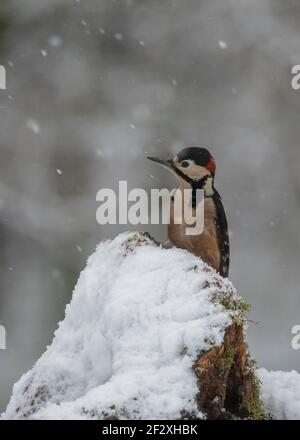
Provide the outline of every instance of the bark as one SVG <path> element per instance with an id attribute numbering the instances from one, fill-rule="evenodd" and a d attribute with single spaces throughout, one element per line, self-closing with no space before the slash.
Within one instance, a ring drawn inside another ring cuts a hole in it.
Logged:
<path id="1" fill-rule="evenodd" d="M 194 365 L 194 370 L 199 382 L 199 392 L 196 398 L 199 409 L 205 413 L 208 419 L 244 418 L 257 419 L 261 419 L 265 418 L 260 398 L 260 383 L 256 377 L 253 362 L 249 355 L 242 325 L 233 324 L 227 328 L 224 337 L 224 343 L 219 347 L 214 347 L 207 352 L 200 355 Z"/>

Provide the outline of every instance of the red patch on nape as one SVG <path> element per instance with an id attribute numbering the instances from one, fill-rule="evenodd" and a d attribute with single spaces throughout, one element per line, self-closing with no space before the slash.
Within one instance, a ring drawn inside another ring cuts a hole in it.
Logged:
<path id="1" fill-rule="evenodd" d="M 211 157 L 206 167 L 208 171 L 209 171 L 213 174 L 215 174 L 216 168 L 216 163 L 213 157 Z"/>

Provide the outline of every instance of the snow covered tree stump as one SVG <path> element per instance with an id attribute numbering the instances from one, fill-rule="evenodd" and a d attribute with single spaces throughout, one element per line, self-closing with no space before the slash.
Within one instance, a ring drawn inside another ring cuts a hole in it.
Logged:
<path id="1" fill-rule="evenodd" d="M 89 260 L 77 283 L 71 302 L 67 307 L 65 318 L 60 324 L 52 343 L 30 371 L 17 382 L 3 419 L 193 419 L 243 418 L 258 419 L 265 418 L 260 398 L 260 384 L 255 375 L 255 369 L 247 348 L 244 329 L 248 305 L 241 300 L 230 282 L 217 274 L 199 258 L 181 249 L 165 249 L 160 246 L 145 233 L 127 233 L 120 235 L 113 240 L 101 243 Z"/>

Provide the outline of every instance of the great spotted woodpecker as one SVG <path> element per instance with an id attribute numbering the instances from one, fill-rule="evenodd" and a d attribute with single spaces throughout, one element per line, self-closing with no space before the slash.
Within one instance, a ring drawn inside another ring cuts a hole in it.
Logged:
<path id="1" fill-rule="evenodd" d="M 162 165 L 173 172 L 178 180 L 180 185 L 177 191 L 183 191 L 188 188 L 192 188 L 192 208 L 196 209 L 196 189 L 204 189 L 204 229 L 202 233 L 198 235 L 187 235 L 185 231 L 187 226 L 184 222 L 181 224 L 175 224 L 174 219 L 174 201 L 171 202 L 170 224 L 168 226 L 168 239 L 170 244 L 177 247 L 185 249 L 196 255 L 201 257 L 204 261 L 210 265 L 224 277 L 228 277 L 229 273 L 230 257 L 230 251 L 227 219 L 221 197 L 214 186 L 214 182 L 216 167 L 214 158 L 206 148 L 191 147 L 182 149 L 172 160 L 162 160 L 157 158 L 149 157 L 147 158 Z"/>

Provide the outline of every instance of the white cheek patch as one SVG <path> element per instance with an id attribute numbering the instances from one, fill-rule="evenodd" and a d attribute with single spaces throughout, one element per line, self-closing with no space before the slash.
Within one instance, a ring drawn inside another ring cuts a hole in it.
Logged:
<path id="1" fill-rule="evenodd" d="M 189 162 L 191 166 L 196 166 L 196 165 L 194 161 L 195 160 L 188 160 L 188 162 Z"/>
<path id="2" fill-rule="evenodd" d="M 198 165 L 194 165 L 193 167 L 186 169 L 188 170 L 187 174 L 191 177 L 193 178 L 200 179 L 207 175 L 210 175 L 210 172 L 204 167 Z"/>

